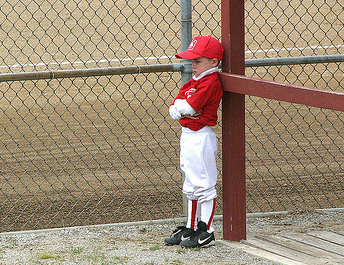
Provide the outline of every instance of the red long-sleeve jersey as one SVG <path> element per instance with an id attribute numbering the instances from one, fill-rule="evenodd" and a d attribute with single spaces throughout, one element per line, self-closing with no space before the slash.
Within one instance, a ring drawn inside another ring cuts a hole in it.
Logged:
<path id="1" fill-rule="evenodd" d="M 202 110 L 201 115 L 197 119 L 183 118 L 179 119 L 181 126 L 186 127 L 194 131 L 200 130 L 205 126 L 216 126 L 218 117 L 217 112 L 223 93 L 222 86 L 220 81 L 218 71 L 210 74 L 203 77 L 197 81 L 192 78 L 190 81 L 183 85 L 178 94 L 174 100 L 172 104 L 173 105 L 176 99 L 186 99 L 190 106 L 197 112 Z"/>

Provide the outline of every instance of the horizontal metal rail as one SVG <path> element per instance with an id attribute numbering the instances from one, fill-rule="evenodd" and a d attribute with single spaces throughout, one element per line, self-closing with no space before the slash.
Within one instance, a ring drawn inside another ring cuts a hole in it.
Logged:
<path id="1" fill-rule="evenodd" d="M 344 54 L 341 54 L 337 55 L 332 55 L 312 56 L 290 57 L 275 58 L 255 59 L 251 59 L 245 60 L 245 67 L 254 67 L 267 66 L 288 65 L 310 64 L 321 63 L 322 63 L 344 62 Z"/>
<path id="2" fill-rule="evenodd" d="M 183 63 L 171 63 L 173 64 L 150 65 L 118 67 L 101 68 L 81 69 L 66 70 L 46 71 L 30 72 L 8 73 L 0 74 L 0 82 L 30 80 L 47 79 L 70 78 L 81 77 L 110 75 L 133 74 L 159 72 L 183 72 L 186 68 Z M 273 58 L 259 59 L 251 59 L 245 60 L 245 67 L 277 66 L 278 65 L 293 65 L 306 64 L 323 63 L 344 62 L 344 53 L 339 55 L 308 56 L 296 57 Z"/>
<path id="3" fill-rule="evenodd" d="M 48 79 L 69 78 L 81 77 L 98 76 L 112 75 L 131 74 L 148 73 L 157 72 L 180 72 L 184 70 L 184 65 L 180 63 L 175 63 L 173 64 L 150 65 L 146 65 L 138 66 L 140 65 L 121 67 L 95 68 L 89 69 L 58 70 L 54 71 L 23 72 L 15 73 L 10 73 L 0 74 L 0 82 L 16 81 L 29 80 Z"/>

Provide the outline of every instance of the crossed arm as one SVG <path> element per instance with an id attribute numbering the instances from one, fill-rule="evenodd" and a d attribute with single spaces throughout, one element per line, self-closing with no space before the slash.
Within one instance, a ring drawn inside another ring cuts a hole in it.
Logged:
<path id="1" fill-rule="evenodd" d="M 174 105 L 171 105 L 169 109 L 169 112 L 172 118 L 176 120 L 178 120 L 182 118 L 199 119 L 199 117 L 197 116 L 201 115 L 202 110 L 200 110 L 197 112 L 195 111 L 185 99 L 177 99 L 174 103 Z"/>

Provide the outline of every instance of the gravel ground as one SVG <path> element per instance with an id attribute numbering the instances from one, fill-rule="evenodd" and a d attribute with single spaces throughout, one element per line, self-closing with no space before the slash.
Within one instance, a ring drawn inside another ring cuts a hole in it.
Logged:
<path id="1" fill-rule="evenodd" d="M 217 240 L 214 246 L 198 249 L 184 249 L 179 246 L 168 247 L 164 245 L 164 238 L 169 236 L 172 230 L 179 224 L 174 222 L 138 225 L 128 224 L 108 226 L 81 227 L 30 232 L 8 233 L 0 234 L 0 264 L 106 264 L 144 264 L 148 265 L 165 264 L 251 264 L 261 264 L 272 265 L 276 263 L 253 256 L 241 251 L 222 244 L 222 221 L 215 221 L 216 236 Z M 253 236 L 259 234 L 268 234 L 302 232 L 325 229 L 330 230 L 343 229 L 344 221 L 344 211 L 323 212 L 315 211 L 308 212 L 298 212 L 286 214 L 275 214 L 264 217 L 248 217 L 247 222 L 247 228 L 248 236 Z"/>

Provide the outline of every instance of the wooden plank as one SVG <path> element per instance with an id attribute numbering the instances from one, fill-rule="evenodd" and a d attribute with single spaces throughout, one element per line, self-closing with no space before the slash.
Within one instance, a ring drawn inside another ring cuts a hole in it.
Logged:
<path id="1" fill-rule="evenodd" d="M 291 234 L 287 235 L 282 235 L 283 237 L 294 240 L 301 243 L 321 249 L 340 256 L 344 258 L 344 247 L 334 243 L 324 240 L 320 238 L 311 236 L 306 234 Z"/>
<path id="2" fill-rule="evenodd" d="M 342 235 L 338 233 L 327 231 L 315 231 L 307 233 L 309 235 L 326 240 L 333 243 L 337 244 L 341 246 L 344 246 L 344 235 Z"/>
<path id="3" fill-rule="evenodd" d="M 278 255 L 253 246 L 247 245 L 245 240 L 238 242 L 223 240 L 216 240 L 217 244 L 219 244 L 240 250 L 255 256 L 285 265 L 305 265 L 305 263 L 294 260 L 289 259 L 289 258 Z"/>
<path id="4" fill-rule="evenodd" d="M 230 246 L 245 251 L 245 252 L 283 264 L 289 264 L 330 265 L 335 265 L 344 264 L 344 231 L 314 231 L 307 233 L 300 233 L 286 234 L 249 237 L 248 240 L 244 240 L 239 243 L 237 242 L 226 242 Z"/>
<path id="5" fill-rule="evenodd" d="M 344 236 L 344 231 L 335 231 L 335 233 L 339 234 Z"/>
<path id="6" fill-rule="evenodd" d="M 287 258 L 291 260 L 300 262 L 306 264 L 321 265 L 327 263 L 315 263 L 316 259 L 313 257 L 309 255 L 289 248 L 282 245 L 267 241 L 262 239 L 254 238 L 250 238 L 244 243 L 252 247 L 255 247 L 262 250 Z M 311 264 L 306 262 L 311 261 Z"/>
<path id="7" fill-rule="evenodd" d="M 334 265 L 344 264 L 344 231 L 338 231 L 334 232 L 326 231 L 313 231 L 308 233 L 301 233 L 273 235 L 250 237 L 246 240 L 241 241 L 241 243 L 234 242 L 228 243 L 231 246 L 251 254 L 283 264 L 292 264 L 327 265 L 331 264 Z"/>
<path id="8" fill-rule="evenodd" d="M 300 104 L 303 104 L 315 107 L 344 111 L 344 93 L 340 93 L 326 90 L 311 88 L 289 84 L 272 81 L 226 73 L 220 73 L 220 78 L 225 91 L 255 96 L 277 100 Z"/>
<path id="9" fill-rule="evenodd" d="M 312 261 L 312 264 L 330 264 L 344 264 L 344 257 L 327 251 L 308 244 L 306 244 L 303 242 L 297 241 L 291 238 L 287 238 L 283 236 L 275 235 L 271 235 L 273 236 L 265 236 L 261 238 L 277 244 L 282 245 L 291 249 L 301 252 L 310 256 L 309 261 Z"/>

